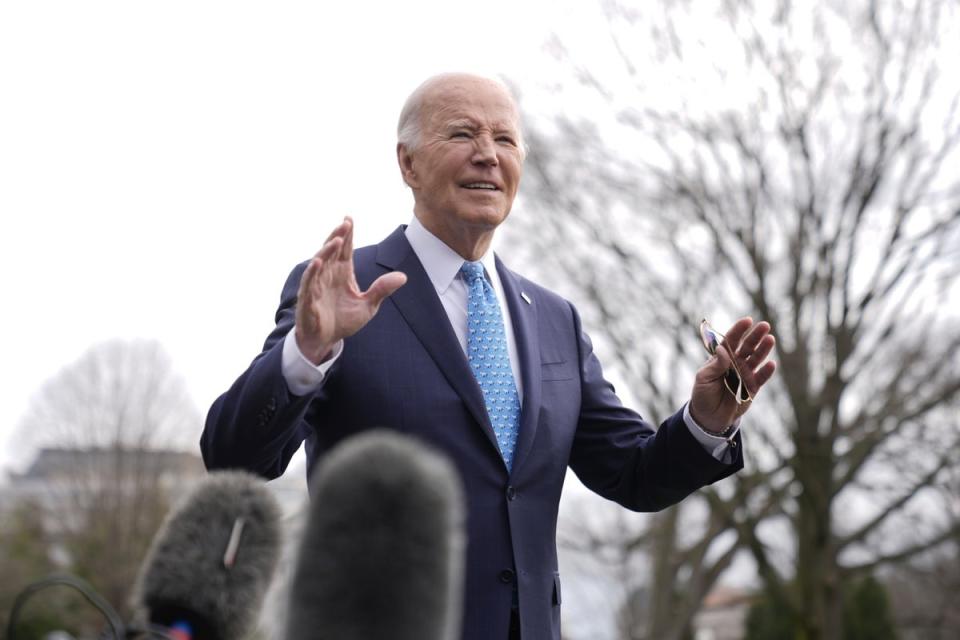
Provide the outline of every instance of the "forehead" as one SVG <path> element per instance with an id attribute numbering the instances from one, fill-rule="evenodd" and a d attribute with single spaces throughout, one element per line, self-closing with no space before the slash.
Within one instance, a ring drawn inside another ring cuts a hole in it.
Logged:
<path id="1" fill-rule="evenodd" d="M 471 80 L 446 82 L 432 88 L 424 97 L 422 114 L 427 127 L 436 128 L 457 124 L 471 123 L 496 129 L 517 129 L 518 115 L 516 106 L 511 96 L 497 83 L 479 79 Z"/>

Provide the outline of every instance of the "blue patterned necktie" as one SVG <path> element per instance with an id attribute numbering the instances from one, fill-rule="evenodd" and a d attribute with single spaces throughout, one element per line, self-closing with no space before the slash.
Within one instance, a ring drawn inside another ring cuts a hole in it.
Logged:
<path id="1" fill-rule="evenodd" d="M 468 286 L 467 319 L 468 323 L 467 352 L 469 363 L 483 393 L 487 410 L 500 450 L 508 471 L 511 469 L 520 420 L 520 407 L 519 398 L 511 367 L 501 312 L 494 290 L 485 277 L 483 265 L 478 262 L 465 262 L 460 270 Z"/>

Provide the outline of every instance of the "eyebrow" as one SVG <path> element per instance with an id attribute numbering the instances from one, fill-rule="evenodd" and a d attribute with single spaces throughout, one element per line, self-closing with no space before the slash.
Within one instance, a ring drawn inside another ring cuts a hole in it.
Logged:
<path id="1" fill-rule="evenodd" d="M 456 120 L 449 121 L 445 124 L 447 129 L 458 129 L 463 128 L 470 129 L 474 129 L 478 128 L 477 123 L 470 119 L 458 119 Z"/>

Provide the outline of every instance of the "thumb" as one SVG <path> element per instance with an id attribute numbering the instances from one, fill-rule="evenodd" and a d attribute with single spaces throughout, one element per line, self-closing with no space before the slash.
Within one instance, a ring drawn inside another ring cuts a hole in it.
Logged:
<path id="1" fill-rule="evenodd" d="M 406 283 L 407 277 L 403 272 L 395 271 L 383 275 L 376 279 L 370 286 L 364 295 L 370 305 L 374 308 L 378 308 L 382 301 Z"/>
<path id="2" fill-rule="evenodd" d="M 724 345 L 719 345 L 714 355 L 701 367 L 700 372 L 706 379 L 710 381 L 723 378 L 731 367 L 732 360 Z"/>

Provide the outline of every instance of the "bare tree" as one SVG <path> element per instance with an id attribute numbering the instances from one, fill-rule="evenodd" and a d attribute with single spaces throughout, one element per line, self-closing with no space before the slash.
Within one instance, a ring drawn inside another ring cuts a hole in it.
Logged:
<path id="1" fill-rule="evenodd" d="M 32 468 L 14 479 L 21 492 L 43 501 L 48 532 L 68 559 L 68 569 L 89 581 L 118 609 L 125 608 L 137 568 L 171 501 L 171 494 L 204 470 L 198 456 L 186 450 L 195 448 L 201 424 L 200 415 L 165 351 L 156 341 L 117 341 L 97 344 L 47 382 L 33 398 L 18 432 L 22 448 L 37 452 Z"/>
<path id="2" fill-rule="evenodd" d="M 678 514 L 665 513 L 643 536 L 619 540 L 654 556 L 647 624 L 627 637 L 682 638 L 702 597 L 742 549 L 749 554 L 769 596 L 790 612 L 804 639 L 839 638 L 843 585 L 854 577 L 949 542 L 959 529 L 937 490 L 960 461 L 956 412 L 960 398 L 960 327 L 957 310 L 960 263 L 960 180 L 955 170 L 960 132 L 960 80 L 950 67 L 960 56 L 956 7 L 943 2 L 891 2 L 724 3 L 713 13 L 698 3 L 641 4 L 599 3 L 610 34 L 608 47 L 585 50 L 560 34 L 548 45 L 568 75 L 551 86 L 565 93 L 554 105 L 585 104 L 583 113 L 537 111 L 525 124 L 530 147 L 522 203 L 511 231 L 541 277 L 580 302 L 601 350 L 649 418 L 659 420 L 687 400 L 692 372 L 703 357 L 695 331 L 700 318 L 752 314 L 770 321 L 778 338 L 779 375 L 750 414 L 746 430 L 747 469 L 733 481 L 708 489 L 682 508 L 699 511 L 697 526 L 677 527 Z M 530 114 L 538 97 L 526 95 Z"/>

